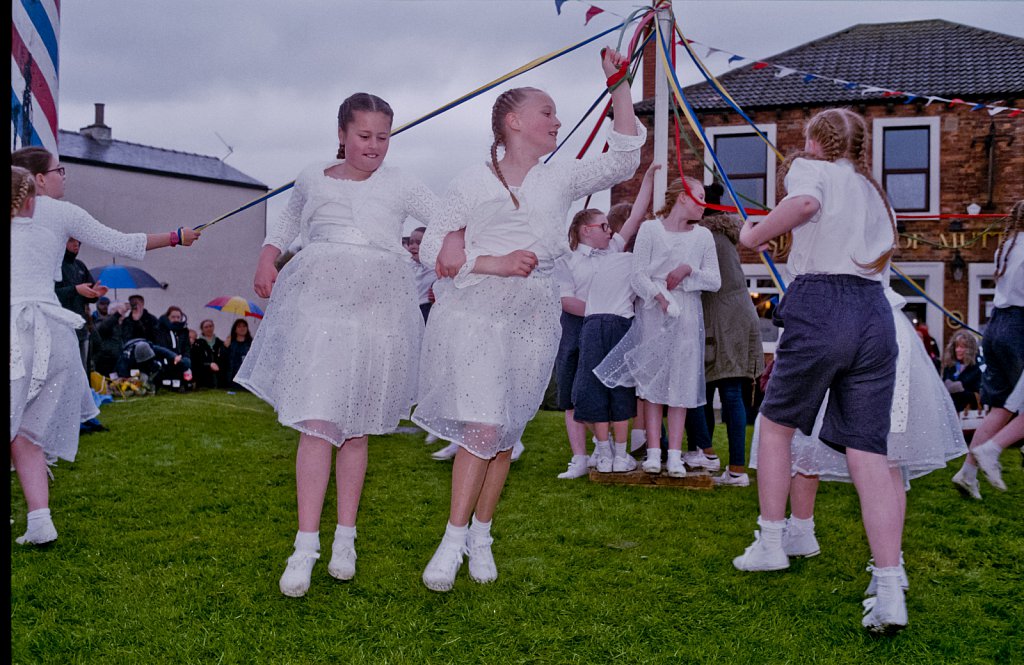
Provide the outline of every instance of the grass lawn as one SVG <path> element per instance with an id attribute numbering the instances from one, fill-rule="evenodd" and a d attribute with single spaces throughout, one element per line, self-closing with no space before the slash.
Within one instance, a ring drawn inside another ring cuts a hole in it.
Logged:
<path id="1" fill-rule="evenodd" d="M 542 412 L 526 430 L 526 451 L 513 469 L 493 526 L 499 579 L 491 585 L 474 584 L 463 567 L 452 593 L 432 593 L 419 578 L 445 528 L 451 464 L 431 460 L 421 435 L 403 434 L 373 439 L 359 523 L 357 576 L 345 584 L 326 573 L 335 518 L 332 488 L 321 526 L 323 557 L 314 570 L 312 588 L 302 600 L 283 597 L 276 586 L 295 537 L 294 456 L 297 434 L 277 424 L 271 409 L 250 394 L 203 393 L 162 395 L 106 405 L 100 418 L 112 431 L 83 437 L 77 462 L 58 465 L 50 496 L 60 540 L 43 550 L 13 544 L 25 525 L 25 506 L 15 476 L 11 473 L 11 650 L 15 663 L 763 663 L 1024 663 L 1024 476 L 1016 449 L 1003 454 L 1008 493 L 999 493 L 983 482 L 984 503 L 962 500 L 949 483 L 959 461 L 916 482 L 909 496 L 904 548 L 910 580 L 908 629 L 894 638 L 872 638 L 859 625 L 869 555 L 852 486 L 823 483 L 816 518 L 822 554 L 778 573 L 739 573 L 730 563 L 751 541 L 757 513 L 756 486 L 705 491 L 600 485 L 555 479 L 570 457 L 559 413 Z M 716 429 L 717 449 L 726 452 L 723 427 Z"/>

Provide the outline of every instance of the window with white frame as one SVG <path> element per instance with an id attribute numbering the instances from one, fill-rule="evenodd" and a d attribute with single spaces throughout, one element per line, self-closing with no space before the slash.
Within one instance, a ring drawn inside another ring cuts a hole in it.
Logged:
<path id="1" fill-rule="evenodd" d="M 776 160 L 768 144 L 748 125 L 706 128 L 706 133 L 718 159 L 741 200 L 739 203 L 745 207 L 774 207 L 776 195 L 775 186 Z M 756 126 L 774 145 L 776 138 L 776 126 L 772 124 L 760 124 Z M 711 184 L 715 179 L 713 170 L 705 168 L 704 184 Z M 705 148 L 705 165 L 716 168 L 710 154 Z M 729 204 L 728 194 L 721 203 Z"/>
<path id="2" fill-rule="evenodd" d="M 943 313 L 916 290 L 893 272 L 890 276 L 890 287 L 907 301 L 902 310 L 915 325 L 923 324 L 927 326 L 929 334 L 942 349 L 947 332 Z M 934 302 L 944 303 L 944 264 L 940 262 L 906 262 L 897 264 L 898 268 L 919 286 Z"/>
<path id="3" fill-rule="evenodd" d="M 939 212 L 939 153 L 940 123 L 938 117 L 919 118 L 881 118 L 873 120 L 873 174 L 885 190 L 894 209 L 898 212 L 931 214 Z"/>
<path id="4" fill-rule="evenodd" d="M 973 329 L 983 332 L 991 316 L 994 306 L 995 284 L 995 263 L 971 263 L 968 267 L 969 290 L 968 295 L 968 314 L 967 323 Z"/>

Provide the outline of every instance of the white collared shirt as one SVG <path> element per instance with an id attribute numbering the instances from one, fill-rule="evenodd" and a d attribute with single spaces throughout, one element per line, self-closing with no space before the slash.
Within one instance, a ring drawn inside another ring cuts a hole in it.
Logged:
<path id="1" fill-rule="evenodd" d="M 617 233 L 612 237 L 606 250 L 596 250 L 588 245 L 580 244 L 577 249 L 561 257 L 555 264 L 555 278 L 558 285 L 560 297 L 573 297 L 587 302 L 591 288 L 591 284 L 597 270 L 598 258 L 610 254 L 622 253 L 625 246 L 625 239 Z"/>
<path id="2" fill-rule="evenodd" d="M 595 258 L 591 263 L 594 269 L 588 298 L 586 300 L 585 316 L 596 314 L 612 314 L 629 319 L 634 316 L 634 300 L 636 295 L 631 283 L 633 267 L 633 257 L 631 253 L 618 252 L 616 253 L 606 253 Z"/>

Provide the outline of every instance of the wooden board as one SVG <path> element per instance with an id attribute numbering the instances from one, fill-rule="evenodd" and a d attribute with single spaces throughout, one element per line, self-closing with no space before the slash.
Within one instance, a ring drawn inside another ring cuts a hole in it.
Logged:
<path id="1" fill-rule="evenodd" d="M 688 471 L 686 477 L 678 478 L 668 476 L 665 472 L 654 474 L 647 473 L 638 468 L 632 472 L 626 473 L 600 473 L 595 469 L 591 469 L 589 473 L 590 481 L 602 484 L 625 485 L 635 485 L 659 487 L 670 487 L 694 490 L 710 490 L 714 487 L 711 474 L 706 471 Z"/>

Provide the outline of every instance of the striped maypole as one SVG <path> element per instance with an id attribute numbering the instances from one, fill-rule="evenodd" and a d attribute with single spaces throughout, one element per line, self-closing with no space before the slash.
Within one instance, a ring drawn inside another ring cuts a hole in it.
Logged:
<path id="1" fill-rule="evenodd" d="M 40 145 L 58 155 L 57 137 L 58 125 L 57 107 L 58 93 L 58 50 L 60 15 L 60 0 L 12 0 L 12 55 L 11 90 L 12 150 L 31 145 Z"/>

